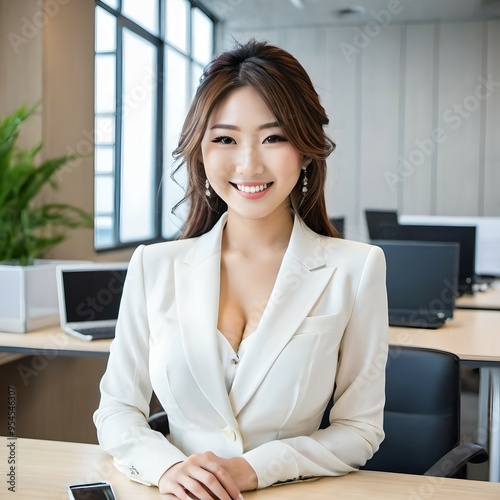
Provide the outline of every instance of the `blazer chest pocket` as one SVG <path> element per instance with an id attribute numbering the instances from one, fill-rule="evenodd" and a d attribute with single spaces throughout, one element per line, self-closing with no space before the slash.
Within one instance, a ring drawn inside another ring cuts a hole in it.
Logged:
<path id="1" fill-rule="evenodd" d="M 295 335 L 314 334 L 318 334 L 324 332 L 338 330 L 340 323 L 340 314 L 327 314 L 329 315 L 310 316 L 305 318 L 296 331 Z"/>

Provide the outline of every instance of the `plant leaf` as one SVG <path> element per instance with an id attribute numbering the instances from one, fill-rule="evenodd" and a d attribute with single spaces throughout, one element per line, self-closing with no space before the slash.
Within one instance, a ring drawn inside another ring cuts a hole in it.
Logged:
<path id="1" fill-rule="evenodd" d="M 21 264 L 29 264 L 44 251 L 63 241 L 68 230 L 76 228 L 93 228 L 93 216 L 80 208 L 67 204 L 53 203 L 36 206 L 35 198 L 44 185 L 57 188 L 57 180 L 53 176 L 63 165 L 81 156 L 76 153 L 47 160 L 37 166 L 36 158 L 41 149 L 40 143 L 30 149 L 22 150 L 16 149 L 16 143 L 22 123 L 36 110 L 38 104 L 30 108 L 23 106 L 13 113 L 0 121 L 0 260 L 18 259 Z"/>

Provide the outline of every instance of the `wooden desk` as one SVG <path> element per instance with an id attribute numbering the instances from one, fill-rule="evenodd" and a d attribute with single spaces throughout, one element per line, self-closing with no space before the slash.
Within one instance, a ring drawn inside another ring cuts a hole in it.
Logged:
<path id="1" fill-rule="evenodd" d="M 54 326 L 26 333 L 4 333 L 0 332 L 0 352 L 9 353 L 35 354 L 48 353 L 57 353 L 66 356 L 108 356 L 111 340 L 104 340 L 84 341 L 71 336 L 65 333 L 58 326 Z"/>
<path id="2" fill-rule="evenodd" d="M 19 438 L 16 442 L 16 451 L 17 463 L 16 492 L 12 497 L 21 500 L 61 500 L 67 497 L 66 492 L 68 484 L 106 480 L 112 484 L 118 500 L 128 500 L 137 499 L 146 500 L 163 498 L 155 487 L 149 487 L 131 481 L 116 470 L 110 457 L 96 445 L 25 439 Z M 337 478 L 322 478 L 316 481 L 269 488 L 253 492 L 244 493 L 245 500 L 274 500 L 278 499 L 297 500 L 365 499 L 376 500 L 414 500 L 424 498 L 438 498 L 442 500 L 478 499 L 491 500 L 500 498 L 500 484 L 478 481 L 436 478 L 365 471 L 361 471 Z M 6 496 L 8 483 L 2 481 L 1 497 Z M 2 460 L 1 471 L 4 478 L 6 473 L 6 460 Z M 2 448 L 5 448 L 8 438 L 2 436 Z"/>
<path id="3" fill-rule="evenodd" d="M 456 308 L 467 309 L 500 310 L 500 280 L 495 282 L 484 291 L 480 291 L 476 292 L 472 295 L 464 295 L 456 299 Z"/>
<path id="4" fill-rule="evenodd" d="M 453 319 L 449 320 L 443 327 L 434 330 L 415 328 L 389 327 L 389 343 L 396 345 L 406 345 L 433 348 L 452 352 L 459 356 L 461 360 L 469 364 L 478 365 L 482 363 L 500 363 L 500 313 L 496 311 L 464 310 L 455 310 Z"/>
<path id="5" fill-rule="evenodd" d="M 479 417 L 477 441 L 489 448 L 489 473 L 490 481 L 500 482 L 500 311 L 468 310 L 455 310 L 454 318 L 450 320 L 442 327 L 436 330 L 412 328 L 391 327 L 389 333 L 389 342 L 393 345 L 405 345 L 437 349 L 455 353 L 463 363 L 478 366 L 480 370 Z"/>

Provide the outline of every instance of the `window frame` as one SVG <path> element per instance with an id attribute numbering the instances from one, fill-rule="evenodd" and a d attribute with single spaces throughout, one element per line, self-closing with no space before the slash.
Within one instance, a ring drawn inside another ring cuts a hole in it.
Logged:
<path id="1" fill-rule="evenodd" d="M 203 67 L 203 63 L 193 57 L 193 21 L 194 9 L 198 9 L 212 21 L 213 25 L 211 44 L 214 52 L 218 19 L 199 2 L 195 0 L 186 0 L 189 4 L 189 15 L 187 21 L 187 50 L 184 51 L 167 40 L 166 31 L 166 0 L 158 0 L 159 31 L 157 36 L 150 32 L 141 25 L 122 14 L 122 0 L 118 0 L 118 6 L 115 10 L 103 0 L 95 0 L 94 21 L 96 17 L 97 9 L 101 8 L 116 18 L 116 42 L 115 51 L 99 52 L 94 45 L 94 66 L 100 54 L 115 54 L 115 112 L 97 112 L 94 108 L 94 221 L 101 216 L 113 218 L 112 243 L 106 246 L 97 246 L 98 240 L 97 234 L 98 224 L 94 232 L 94 250 L 98 253 L 134 248 L 141 244 L 147 244 L 169 240 L 162 235 L 164 211 L 163 185 L 162 180 L 166 171 L 164 155 L 166 118 L 168 104 L 165 81 L 167 73 L 165 65 L 167 49 L 173 50 L 187 61 L 189 76 L 188 80 L 189 90 L 188 95 L 193 95 L 194 91 L 192 77 L 194 67 Z M 121 188 L 123 157 L 123 65 L 123 32 L 125 28 L 156 47 L 156 91 L 153 96 L 156 102 L 155 130 L 154 139 L 156 147 L 154 148 L 153 191 L 154 195 L 152 213 L 154 234 L 151 238 L 122 242 L 120 238 L 121 212 Z M 96 172 L 95 150 L 99 145 L 96 139 L 97 130 L 96 123 L 97 116 L 114 116 L 115 124 L 115 142 L 110 146 L 113 150 L 113 173 Z M 113 213 L 96 212 L 96 181 L 99 176 L 110 176 L 114 179 L 113 194 Z M 99 85 L 94 75 L 94 89 Z"/>

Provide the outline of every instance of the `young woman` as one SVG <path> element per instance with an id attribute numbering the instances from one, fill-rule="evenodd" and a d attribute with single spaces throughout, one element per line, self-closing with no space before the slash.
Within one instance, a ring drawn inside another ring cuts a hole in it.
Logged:
<path id="1" fill-rule="evenodd" d="M 131 259 L 124 290 L 116 334 L 101 387 L 101 404 L 94 417 L 101 445 L 113 456 L 117 467 L 132 479 L 159 486 L 161 492 L 180 499 L 239 499 L 242 491 L 318 476 L 333 476 L 355 471 L 371 457 L 383 439 L 384 376 L 388 334 L 384 257 L 379 247 L 341 240 L 328 222 L 324 198 L 326 159 L 335 146 L 323 130 L 329 121 L 307 74 L 295 58 L 278 47 L 252 41 L 217 57 L 206 69 L 187 116 L 175 155 L 187 167 L 189 183 L 186 196 L 190 209 L 181 240 L 139 247 Z M 152 390 L 168 414 L 170 432 L 169 439 L 147 426 Z M 325 415 L 326 426 L 319 426 L 333 394 L 333 406 Z"/>

